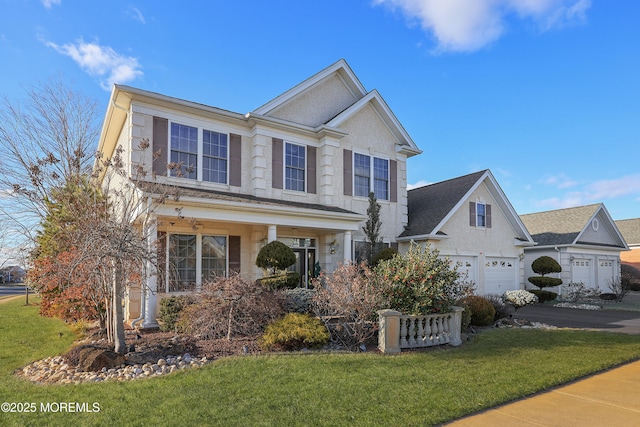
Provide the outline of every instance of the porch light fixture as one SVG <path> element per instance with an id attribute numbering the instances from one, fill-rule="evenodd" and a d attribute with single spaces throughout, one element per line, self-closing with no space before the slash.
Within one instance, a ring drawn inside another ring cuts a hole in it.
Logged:
<path id="1" fill-rule="evenodd" d="M 525 257 L 525 254 L 523 253 L 521 253 L 518 255 L 519 261 L 523 261 Z"/>
<path id="2" fill-rule="evenodd" d="M 570 260 L 572 263 L 575 259 L 575 258 L 572 254 L 572 256 L 570 256 Z"/>
<path id="3" fill-rule="evenodd" d="M 333 241 L 329 243 L 329 247 L 331 255 L 336 253 L 337 245 L 335 240 L 333 240 Z"/>

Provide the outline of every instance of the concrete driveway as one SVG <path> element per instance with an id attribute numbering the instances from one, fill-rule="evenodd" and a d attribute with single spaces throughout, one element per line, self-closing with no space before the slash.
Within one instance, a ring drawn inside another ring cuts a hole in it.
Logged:
<path id="1" fill-rule="evenodd" d="M 593 329 L 632 334 L 640 334 L 640 311 L 589 310 L 555 307 L 551 305 L 543 304 L 535 304 L 537 305 L 523 307 L 517 311 L 516 316 L 518 318 L 539 322 L 560 327 Z M 639 298 L 635 295 L 629 295 L 630 298 Z"/>

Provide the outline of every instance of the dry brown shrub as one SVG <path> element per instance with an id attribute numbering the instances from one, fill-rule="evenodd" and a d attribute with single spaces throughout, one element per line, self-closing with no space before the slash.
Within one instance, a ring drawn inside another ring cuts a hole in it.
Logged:
<path id="1" fill-rule="evenodd" d="M 205 284 L 197 302 L 187 307 L 181 312 L 178 327 L 181 331 L 207 339 L 213 339 L 226 338 L 230 340 L 234 337 L 249 337 L 261 334 L 269 323 L 284 315 L 283 305 L 284 300 L 281 294 L 270 291 L 257 284 L 243 280 L 239 275 L 234 273 L 228 278 L 221 277 Z"/>
<path id="2" fill-rule="evenodd" d="M 313 281 L 316 292 L 313 299 L 314 312 L 320 317 L 331 334 L 331 339 L 338 342 L 352 350 L 357 350 L 363 344 L 375 336 L 377 332 L 377 317 L 376 312 L 385 305 L 382 295 L 377 289 L 374 273 L 363 263 L 359 265 L 350 263 L 341 265 L 330 275 L 324 275 Z"/>

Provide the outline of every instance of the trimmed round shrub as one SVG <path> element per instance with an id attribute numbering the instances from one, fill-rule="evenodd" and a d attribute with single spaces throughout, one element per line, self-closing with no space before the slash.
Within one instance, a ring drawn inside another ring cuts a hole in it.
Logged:
<path id="1" fill-rule="evenodd" d="M 542 256 L 533 261 L 532 266 L 532 270 L 536 273 L 541 275 L 545 275 L 551 273 L 558 273 L 562 271 L 560 264 L 553 258 L 548 256 Z"/>
<path id="2" fill-rule="evenodd" d="M 562 280 L 558 278 L 549 277 L 543 276 L 534 276 L 528 278 L 528 281 L 539 288 L 558 286 L 562 284 Z"/>
<path id="3" fill-rule="evenodd" d="M 260 340 L 261 347 L 265 350 L 299 350 L 305 348 L 312 348 L 319 347 L 326 344 L 329 340 L 329 334 L 323 323 L 318 319 L 306 314 L 290 313 L 282 318 L 268 325 Z"/>
<path id="4" fill-rule="evenodd" d="M 262 269 L 276 271 L 285 270 L 296 262 L 295 252 L 289 247 L 283 243 L 278 241 L 272 241 L 261 248 L 256 259 L 256 266 Z"/>
<path id="5" fill-rule="evenodd" d="M 558 294 L 554 292 L 536 289 L 529 289 L 528 292 L 532 293 L 538 297 L 539 303 L 542 303 L 546 301 L 552 301 L 557 299 Z"/>
<path id="6" fill-rule="evenodd" d="M 485 298 L 473 295 L 463 298 L 460 302 L 471 310 L 471 325 L 476 326 L 488 326 L 493 324 L 496 311 L 492 303 Z"/>
<path id="7" fill-rule="evenodd" d="M 299 285 L 300 281 L 300 277 L 299 273 L 286 271 L 279 274 L 268 276 L 258 279 L 258 283 L 267 289 L 272 291 L 286 289 L 291 289 L 295 288 Z"/>

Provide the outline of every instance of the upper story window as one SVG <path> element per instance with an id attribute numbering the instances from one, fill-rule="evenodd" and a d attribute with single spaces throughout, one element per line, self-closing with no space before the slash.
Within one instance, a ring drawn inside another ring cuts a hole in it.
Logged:
<path id="1" fill-rule="evenodd" d="M 225 184 L 227 183 L 227 175 L 228 143 L 226 134 L 205 130 L 203 130 L 203 153 L 202 180 L 207 181 Z"/>
<path id="2" fill-rule="evenodd" d="M 175 176 L 180 176 L 191 179 L 197 179 L 198 143 L 198 128 L 175 123 L 171 123 L 171 157 L 170 161 L 175 164 L 181 164 L 180 169 L 174 169 L 171 173 Z"/>
<path id="3" fill-rule="evenodd" d="M 354 153 L 354 196 L 367 197 L 372 190 L 377 200 L 389 200 L 389 160 L 356 153 Z"/>
<path id="4" fill-rule="evenodd" d="M 486 227 L 486 205 L 482 203 L 476 203 L 476 226 L 481 227 Z"/>
<path id="5" fill-rule="evenodd" d="M 305 167 L 306 163 L 305 158 L 305 147 L 293 144 L 287 143 L 285 145 L 285 189 L 299 191 L 305 192 Z"/>
<path id="6" fill-rule="evenodd" d="M 475 227 L 484 228 L 488 229 L 492 227 L 492 212 L 491 205 L 489 204 L 478 202 L 469 202 L 469 216 L 470 226 Z"/>

